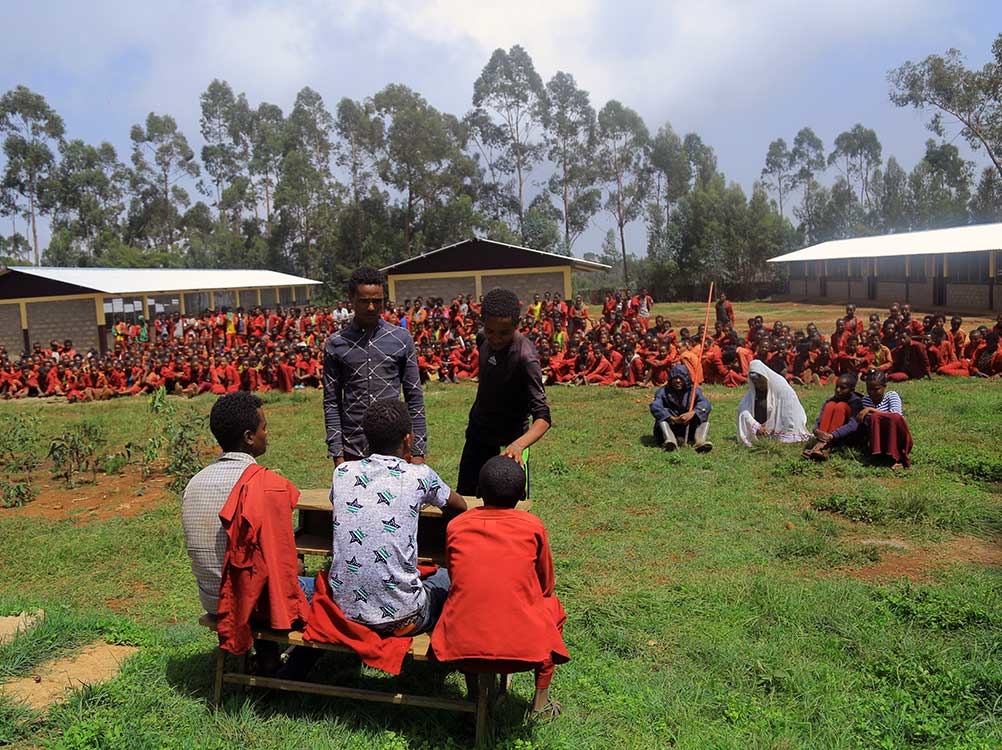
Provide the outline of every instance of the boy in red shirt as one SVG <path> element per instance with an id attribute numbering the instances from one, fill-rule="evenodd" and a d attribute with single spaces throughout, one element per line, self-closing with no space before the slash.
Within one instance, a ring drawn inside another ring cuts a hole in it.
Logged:
<path id="1" fill-rule="evenodd" d="M 455 517 L 447 528 L 447 557 L 451 586 L 440 618 L 430 640 L 437 659 L 467 672 L 509 672 L 535 670 L 536 678 L 532 710 L 534 718 L 552 719 L 561 713 L 561 705 L 548 697 L 555 664 L 570 660 L 561 634 L 567 616 L 554 592 L 554 567 L 546 529 L 539 518 L 515 507 L 525 496 L 526 474 L 518 462 L 502 454 L 486 461 L 479 474 L 478 486 L 485 504 Z"/>

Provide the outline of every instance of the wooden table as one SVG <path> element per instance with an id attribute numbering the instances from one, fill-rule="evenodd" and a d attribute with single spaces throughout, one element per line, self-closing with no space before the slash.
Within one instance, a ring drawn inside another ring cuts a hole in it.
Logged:
<path id="1" fill-rule="evenodd" d="M 331 552 L 333 534 L 333 510 L 329 496 L 329 488 L 302 490 L 297 507 L 299 511 L 299 524 L 295 533 L 298 554 L 327 555 Z M 446 521 L 440 508 L 428 505 L 421 509 L 418 521 L 418 535 L 419 563 L 433 562 L 440 565 L 445 564 L 445 537 Z M 466 498 L 468 508 L 482 507 L 483 501 L 478 498 Z M 516 508 L 527 511 L 532 508 L 532 500 L 524 500 Z"/>

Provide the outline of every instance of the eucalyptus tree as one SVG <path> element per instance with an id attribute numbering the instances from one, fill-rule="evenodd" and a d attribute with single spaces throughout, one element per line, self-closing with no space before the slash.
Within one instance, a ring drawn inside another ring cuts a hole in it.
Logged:
<path id="1" fill-rule="evenodd" d="M 166 252 L 172 247 L 180 207 L 189 205 L 190 198 L 180 181 L 199 177 L 200 169 L 186 138 L 170 115 L 159 115 L 150 112 L 144 125 L 132 125 L 130 136 L 133 145 L 131 187 L 134 197 L 134 208 L 142 214 L 143 232 L 149 239 L 158 234 L 161 249 Z M 151 222 L 160 226 L 150 227 Z"/>
<path id="2" fill-rule="evenodd" d="M 40 255 L 37 226 L 37 217 L 47 211 L 42 204 L 43 191 L 55 167 L 54 149 L 62 142 L 65 130 L 63 120 L 47 102 L 43 96 L 32 91 L 22 84 L 0 96 L 0 132 L 4 137 L 3 149 L 6 163 L 0 184 L 0 212 L 22 215 L 30 225 L 35 265 L 40 263 Z"/>
<path id="3" fill-rule="evenodd" d="M 526 185 L 530 172 L 543 158 L 545 146 L 535 138 L 541 128 L 546 106 L 546 89 L 528 53 L 520 45 L 514 45 L 510 50 L 496 49 L 474 84 L 472 103 L 476 111 L 486 112 L 500 129 L 488 131 L 498 140 L 502 156 L 495 164 L 500 173 L 513 175 L 513 187 L 519 231 L 523 234 L 523 224 L 526 202 Z"/>
<path id="4" fill-rule="evenodd" d="M 959 126 L 960 135 L 976 150 L 983 149 L 995 168 L 1002 176 L 1002 33 L 993 42 L 991 60 L 980 69 L 970 69 L 965 64 L 963 55 L 956 49 L 950 49 L 943 55 L 933 54 L 918 62 L 907 61 L 888 73 L 891 101 L 900 107 L 912 107 L 931 114 L 926 126 L 939 137 L 945 137 L 951 125 Z"/>
<path id="5" fill-rule="evenodd" d="M 556 168 L 546 184 L 546 190 L 560 202 L 563 228 L 563 244 L 568 255 L 575 241 L 586 228 L 601 206 L 601 191 L 597 185 L 598 174 L 591 156 L 595 146 L 596 130 L 596 114 L 589 101 L 589 94 L 578 86 L 570 74 L 559 72 L 546 85 L 547 94 L 543 120 L 547 156 Z"/>
<path id="6" fill-rule="evenodd" d="M 603 182 L 606 188 L 605 208 L 611 213 L 618 228 L 623 264 L 624 285 L 628 283 L 627 253 L 625 239 L 625 226 L 639 216 L 642 209 L 648 186 L 647 154 L 649 143 L 649 133 L 644 121 L 638 113 L 615 100 L 610 100 L 598 114 L 598 159 Z"/>

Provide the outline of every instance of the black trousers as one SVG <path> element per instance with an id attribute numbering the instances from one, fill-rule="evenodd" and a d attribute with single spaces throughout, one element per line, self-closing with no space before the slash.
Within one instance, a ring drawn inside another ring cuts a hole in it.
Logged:
<path id="1" fill-rule="evenodd" d="M 478 483 L 480 470 L 490 458 L 499 455 L 501 448 L 500 444 L 483 443 L 467 437 L 464 446 L 459 466 L 456 491 L 463 496 L 480 497 Z"/>
<path id="2" fill-rule="evenodd" d="M 467 436 L 460 462 L 457 481 L 456 491 L 466 497 L 481 497 L 479 490 L 479 473 L 486 462 L 492 458 L 500 454 L 503 445 L 492 443 L 483 443 Z M 526 474 L 526 496 L 529 497 L 529 468 L 527 458 L 524 467 Z"/>

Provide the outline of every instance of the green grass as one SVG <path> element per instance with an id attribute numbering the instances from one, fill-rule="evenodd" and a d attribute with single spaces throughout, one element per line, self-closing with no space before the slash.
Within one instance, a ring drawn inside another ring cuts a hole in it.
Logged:
<path id="1" fill-rule="evenodd" d="M 743 748 L 998 747 L 1002 745 L 1002 586 L 998 570 L 965 563 L 945 564 L 920 583 L 869 583 L 841 571 L 871 564 L 884 553 L 863 538 L 895 538 L 914 548 L 934 547 L 960 534 L 997 544 L 1002 530 L 1002 388 L 982 380 L 940 380 L 899 386 L 916 442 L 913 470 L 900 474 L 870 467 L 845 454 L 823 465 L 801 461 L 796 445 L 744 450 L 732 440 L 739 391 L 710 386 L 712 454 L 663 453 L 650 444 L 649 390 L 601 388 L 550 389 L 555 428 L 532 453 L 534 511 L 548 524 L 557 570 L 557 586 L 569 615 L 565 636 L 573 661 L 557 669 L 553 690 L 566 707 L 564 717 L 545 727 L 521 723 L 532 682 L 526 674 L 516 678 L 514 699 L 501 715 L 498 746 L 506 748 Z M 179 502 L 137 516 L 100 522 L 47 522 L 16 511 L 0 511 L 0 615 L 41 606 L 51 615 L 43 628 L 0 649 L 0 677 L 29 674 L 37 663 L 97 636 L 141 646 L 117 680 L 76 692 L 69 703 L 35 715 L 0 699 L 0 742 L 67 748 L 458 748 L 470 746 L 471 729 L 455 714 L 227 689 L 223 711 L 209 708 L 212 636 L 193 624 L 200 611 L 179 524 Z M 319 393 L 267 396 L 270 448 L 263 461 L 303 487 L 325 486 L 332 468 L 325 458 Z M 44 433 L 87 418 L 102 424 L 113 446 L 141 437 L 148 420 L 145 401 L 125 399 L 107 404 L 1 404 L 0 419 L 25 410 L 40 415 Z M 454 481 L 473 385 L 427 388 L 431 465 Z M 414 665 L 396 685 L 459 695 L 460 679 L 428 665 Z M 335 654 L 322 661 L 319 671 L 369 686 L 390 681 Z M 828 388 L 800 391 L 811 417 L 828 393 Z M 204 397 L 191 403 L 204 414 L 212 402 Z"/>

